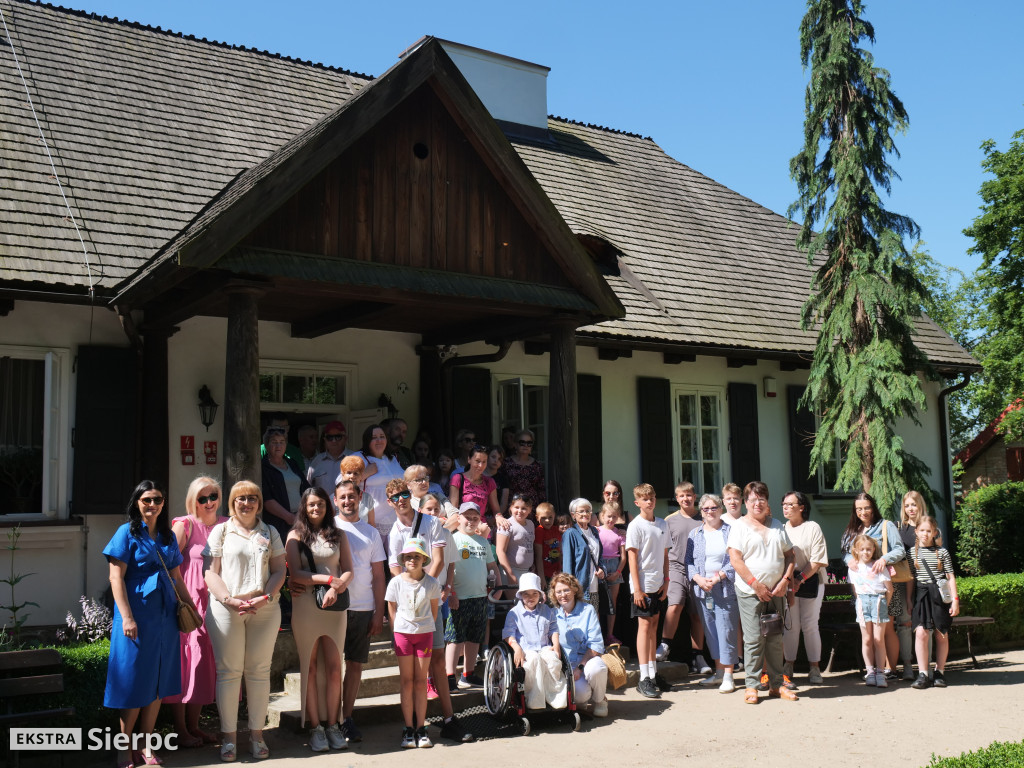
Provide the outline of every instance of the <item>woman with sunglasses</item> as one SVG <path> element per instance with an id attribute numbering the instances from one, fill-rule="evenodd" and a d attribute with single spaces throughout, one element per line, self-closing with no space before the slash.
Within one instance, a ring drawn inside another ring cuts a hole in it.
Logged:
<path id="1" fill-rule="evenodd" d="M 507 480 L 509 498 L 517 494 L 522 494 L 532 500 L 535 505 L 547 500 L 544 470 L 542 464 L 531 455 L 535 444 L 535 436 L 532 431 L 525 429 L 519 431 L 516 436 L 516 452 L 507 457 L 503 465 L 503 471 Z"/>
<path id="2" fill-rule="evenodd" d="M 202 707 L 215 701 L 216 665 L 212 646 L 205 623 L 193 632 L 180 634 L 182 689 L 181 695 L 168 697 L 163 700 L 173 708 L 179 747 L 197 747 L 205 743 L 216 743 L 216 736 L 202 730 L 199 724 Z M 218 514 L 221 492 L 219 481 L 207 476 L 199 476 L 190 483 L 186 496 L 185 505 L 187 514 L 172 520 L 172 530 L 183 559 L 181 569 L 183 582 L 201 615 L 205 617 L 209 604 L 209 592 L 203 576 L 203 552 L 212 529 L 228 519 Z"/>
<path id="3" fill-rule="evenodd" d="M 162 698 L 181 693 L 181 675 L 179 637 L 176 615 L 177 601 L 173 582 L 180 580 L 181 553 L 175 542 L 165 507 L 165 494 L 153 481 L 143 480 L 133 491 L 127 507 L 128 522 L 119 527 L 102 552 L 108 560 L 110 583 L 115 605 L 104 699 L 104 706 L 120 710 L 120 733 L 125 735 L 153 733 Z M 120 751 L 117 764 L 122 768 L 144 762 L 152 766 L 161 762 L 147 745 L 143 752 Z"/>
<path id="4" fill-rule="evenodd" d="M 229 520 L 216 526 L 210 534 L 204 556 L 206 581 L 212 601 L 206 618 L 217 666 L 216 700 L 221 722 L 221 760 L 227 762 L 235 761 L 239 698 L 242 676 L 245 680 L 251 753 L 255 759 L 266 759 L 270 752 L 262 736 L 269 705 L 271 662 L 281 620 L 279 593 L 285 578 L 285 548 L 277 529 L 262 520 L 263 498 L 260 486 L 244 479 L 233 486 L 228 499 Z"/>

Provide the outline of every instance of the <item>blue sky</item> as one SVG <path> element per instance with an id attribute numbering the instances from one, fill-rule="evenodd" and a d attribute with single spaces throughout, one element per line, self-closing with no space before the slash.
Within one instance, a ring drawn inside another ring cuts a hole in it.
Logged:
<path id="1" fill-rule="evenodd" d="M 549 66 L 548 113 L 653 137 L 669 155 L 781 214 L 797 196 L 787 165 L 801 145 L 805 75 L 799 59 L 798 26 L 806 5 L 798 0 L 633 2 L 525 0 L 515 3 L 403 0 L 381 3 L 317 0 L 63 0 L 63 5 L 375 75 L 389 68 L 404 49 L 426 33 Z M 1024 128 L 1024 58 L 1020 54 L 1020 31 L 1024 26 L 1024 4 L 1017 0 L 981 0 L 968 4 L 946 0 L 877 0 L 867 3 L 865 16 L 876 28 L 875 63 L 891 71 L 893 88 L 910 112 L 910 131 L 896 140 L 902 156 L 894 163 L 903 180 L 895 182 L 887 207 L 916 219 L 931 255 L 946 264 L 973 271 L 980 259 L 966 254 L 970 242 L 960 233 L 978 214 L 982 140 L 992 138 L 1005 149 L 1014 131 Z"/>

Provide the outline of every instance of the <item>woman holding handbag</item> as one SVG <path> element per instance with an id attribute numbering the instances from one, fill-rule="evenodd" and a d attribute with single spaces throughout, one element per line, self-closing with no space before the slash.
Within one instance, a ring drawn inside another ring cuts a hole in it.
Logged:
<path id="1" fill-rule="evenodd" d="M 847 566 L 853 561 L 852 544 L 857 535 L 864 534 L 876 540 L 880 547 L 881 557 L 871 566 L 876 573 L 889 568 L 890 579 L 897 582 L 904 580 L 909 573 L 906 557 L 906 551 L 896 525 L 890 521 L 883 520 L 875 500 L 870 494 L 863 492 L 856 496 L 850 520 L 841 540 L 841 551 Z M 892 668 L 899 655 L 899 641 L 894 627 L 895 621 L 886 622 L 885 637 L 887 664 L 883 674 L 888 682 L 897 678 Z M 900 591 L 895 589 L 887 611 L 891 619 L 902 614 L 903 606 Z"/>
<path id="2" fill-rule="evenodd" d="M 803 493 L 793 490 L 783 498 L 783 514 L 787 521 L 785 528 L 793 544 L 794 558 L 794 586 L 788 597 L 790 614 L 789 624 L 784 631 L 784 685 L 792 686 L 793 669 L 802 632 L 806 652 L 810 667 L 808 682 L 817 685 L 823 683 L 820 667 L 821 643 L 819 628 L 819 616 L 824 594 L 824 575 L 828 560 L 825 538 L 819 524 L 809 520 L 811 513 L 809 501 Z"/>
<path id="3" fill-rule="evenodd" d="M 348 598 L 347 587 L 353 576 L 351 555 L 346 535 L 335 523 L 334 508 L 324 490 L 314 485 L 302 495 L 295 522 L 286 542 L 286 554 L 291 581 L 308 587 L 299 594 L 293 594 L 292 627 L 300 659 L 302 723 L 308 714 L 311 727 L 309 745 L 313 752 L 347 748 L 347 741 L 339 726 L 342 699 L 341 652 L 345 644 Z M 323 710 L 318 682 L 318 666 L 324 667 L 326 684 Z"/>
<path id="4" fill-rule="evenodd" d="M 182 685 L 181 695 L 166 698 L 164 702 L 172 705 L 179 747 L 197 747 L 205 743 L 216 744 L 216 736 L 201 730 L 199 723 L 202 707 L 215 701 L 216 669 L 213 650 L 207 629 L 204 624 L 193 631 L 180 633 Z M 203 576 L 203 552 L 212 529 L 227 519 L 219 514 L 221 491 L 218 481 L 208 476 L 201 476 L 194 479 L 189 486 L 185 501 L 186 515 L 176 518 L 172 522 L 172 529 L 183 559 L 181 566 L 183 583 L 201 616 L 205 617 L 209 604 L 209 592 Z"/>
<path id="5" fill-rule="evenodd" d="M 105 706 L 120 709 L 120 733 L 128 736 L 153 733 L 162 698 L 181 693 L 180 653 L 177 614 L 178 598 L 174 583 L 181 579 L 179 568 L 182 558 L 171 531 L 164 492 L 151 480 L 143 480 L 133 491 L 127 507 L 128 522 L 119 527 L 102 552 L 108 560 L 111 588 L 115 604 L 104 701 Z M 140 761 L 153 766 L 161 762 L 147 745 L 143 752 L 121 751 L 118 756 L 118 767 L 129 768 Z"/>

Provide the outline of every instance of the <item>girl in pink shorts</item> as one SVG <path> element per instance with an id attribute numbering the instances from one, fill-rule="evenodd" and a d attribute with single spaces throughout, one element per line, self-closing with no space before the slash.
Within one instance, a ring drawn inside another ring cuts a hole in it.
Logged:
<path id="1" fill-rule="evenodd" d="M 414 537 L 407 541 L 399 557 L 404 571 L 389 582 L 385 596 L 394 633 L 394 649 L 399 666 L 401 690 L 401 707 L 405 723 L 401 744 L 403 748 L 428 748 L 433 745 L 427 735 L 424 723 L 427 704 L 427 684 L 433 637 L 441 591 L 440 584 L 425 572 L 423 567 L 431 561 L 422 538 Z"/>

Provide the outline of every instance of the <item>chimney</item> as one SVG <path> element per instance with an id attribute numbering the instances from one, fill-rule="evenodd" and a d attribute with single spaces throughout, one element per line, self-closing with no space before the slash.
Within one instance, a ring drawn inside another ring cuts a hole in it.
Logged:
<path id="1" fill-rule="evenodd" d="M 493 117 L 507 135 L 548 141 L 546 80 L 550 68 L 500 54 L 437 38 L 438 42 L 449 56 Z M 424 37 L 399 56 L 403 58 L 424 43 L 428 38 Z"/>

